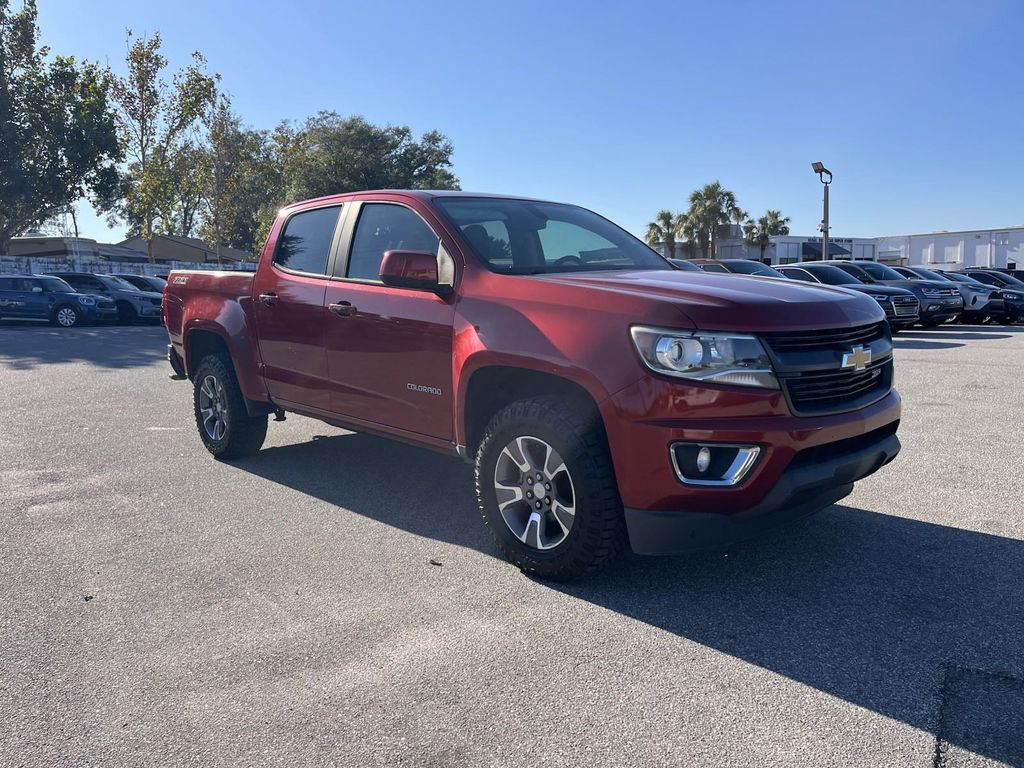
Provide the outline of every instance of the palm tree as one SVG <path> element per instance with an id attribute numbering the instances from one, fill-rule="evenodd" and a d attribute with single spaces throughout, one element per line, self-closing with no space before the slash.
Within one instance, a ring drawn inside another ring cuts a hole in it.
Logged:
<path id="1" fill-rule="evenodd" d="M 737 203 L 735 194 L 716 181 L 690 193 L 689 202 L 690 206 L 686 215 L 688 229 L 693 232 L 700 248 L 706 257 L 714 257 L 719 227 L 740 216 L 739 221 L 742 221 L 742 212 Z"/>
<path id="2" fill-rule="evenodd" d="M 645 240 L 648 244 L 653 246 L 664 243 L 668 258 L 675 258 L 677 249 L 676 236 L 682 235 L 683 221 L 682 215 L 676 215 L 667 209 L 663 209 L 657 213 L 654 220 L 648 224 Z"/>
<path id="3" fill-rule="evenodd" d="M 788 235 L 790 231 L 788 226 L 791 220 L 788 216 L 784 218 L 779 210 L 768 209 L 756 222 L 752 219 L 748 219 L 744 225 L 744 229 L 746 240 L 749 244 L 758 246 L 760 251 L 760 260 L 764 262 L 764 253 L 770 242 L 770 237 L 778 235 Z"/>

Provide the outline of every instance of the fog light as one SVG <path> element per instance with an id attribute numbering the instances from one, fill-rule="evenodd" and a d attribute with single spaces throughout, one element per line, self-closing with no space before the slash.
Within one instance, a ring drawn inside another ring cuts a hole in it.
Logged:
<path id="1" fill-rule="evenodd" d="M 759 446 L 744 445 L 708 444 L 678 442 L 670 445 L 670 457 L 677 477 L 683 484 L 705 486 L 734 486 L 741 482 L 755 465 L 760 452 Z"/>
<path id="2" fill-rule="evenodd" d="M 705 446 L 700 448 L 696 460 L 696 466 L 698 471 L 702 474 L 706 472 L 711 463 L 711 450 Z"/>

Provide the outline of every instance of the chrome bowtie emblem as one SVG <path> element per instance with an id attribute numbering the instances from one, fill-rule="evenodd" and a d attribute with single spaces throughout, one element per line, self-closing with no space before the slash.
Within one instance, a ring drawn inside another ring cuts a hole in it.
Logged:
<path id="1" fill-rule="evenodd" d="M 870 348 L 866 348 L 862 345 L 855 345 L 850 351 L 843 354 L 842 363 L 842 368 L 847 369 L 851 368 L 857 371 L 863 371 L 872 360 L 872 353 Z"/>

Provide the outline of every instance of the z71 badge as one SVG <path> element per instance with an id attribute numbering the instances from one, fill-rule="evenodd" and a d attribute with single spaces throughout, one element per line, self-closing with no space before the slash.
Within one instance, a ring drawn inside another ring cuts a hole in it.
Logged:
<path id="1" fill-rule="evenodd" d="M 174 284 L 182 285 L 187 284 L 188 280 L 188 276 L 175 276 L 173 280 Z"/>

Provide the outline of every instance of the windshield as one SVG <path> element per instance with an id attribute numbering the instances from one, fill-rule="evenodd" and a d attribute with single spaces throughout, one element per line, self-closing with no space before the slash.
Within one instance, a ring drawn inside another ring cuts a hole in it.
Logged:
<path id="1" fill-rule="evenodd" d="M 915 276 L 913 279 L 923 279 L 937 281 L 948 281 L 948 278 L 941 274 L 934 271 L 923 268 L 914 268 L 910 270 Z"/>
<path id="2" fill-rule="evenodd" d="M 963 283 L 982 286 L 986 286 L 985 283 L 967 275 L 959 273 L 944 273 L 944 277 L 948 280 Z"/>
<path id="3" fill-rule="evenodd" d="M 823 283 L 836 286 L 856 284 L 862 283 L 858 278 L 840 268 L 829 265 L 806 265 L 804 268 Z"/>
<path id="4" fill-rule="evenodd" d="M 52 293 L 76 293 L 75 289 L 63 280 L 55 277 L 34 278 L 37 283 L 42 287 L 45 292 Z"/>
<path id="5" fill-rule="evenodd" d="M 834 264 L 834 268 L 838 269 L 850 276 L 854 277 L 855 282 L 865 283 L 869 284 L 874 282 L 874 279 L 858 266 L 857 267 L 847 262 L 845 263 Z"/>
<path id="6" fill-rule="evenodd" d="M 615 225 L 590 211 L 574 206 L 525 200 L 494 198 L 443 198 L 435 201 L 460 230 L 480 261 L 491 271 L 507 274 L 544 274 L 572 272 L 645 269 L 671 270 L 669 263 L 644 244 Z"/>
<path id="7" fill-rule="evenodd" d="M 1004 281 L 1003 285 L 1011 285 L 1015 287 L 1024 287 L 1024 282 L 1012 275 L 1005 273 L 997 273 L 999 278 L 1000 278 Z"/>
<path id="8" fill-rule="evenodd" d="M 757 276 L 780 277 L 786 277 L 782 273 L 771 267 L 756 261 L 742 260 L 731 260 L 726 263 L 730 271 L 734 273 L 744 274 Z"/>
<path id="9" fill-rule="evenodd" d="M 875 263 L 877 262 L 858 262 L 857 265 L 869 274 L 873 278 L 877 280 L 906 280 L 907 278 L 886 265 Z"/>
<path id="10" fill-rule="evenodd" d="M 140 291 L 137 287 L 122 279 L 111 275 L 97 275 L 98 279 L 102 282 L 109 288 L 116 290 Z"/>

